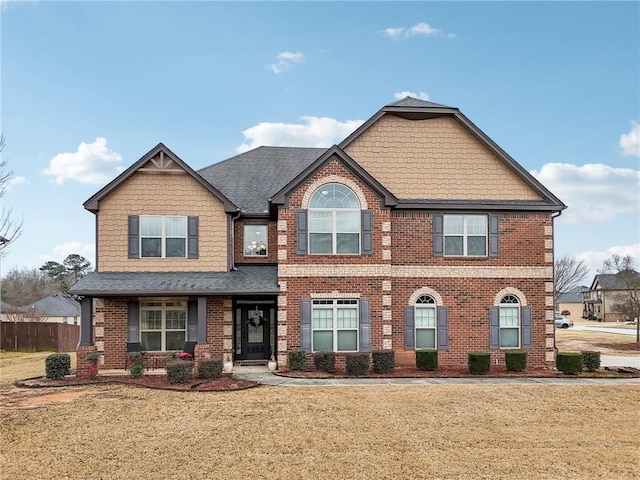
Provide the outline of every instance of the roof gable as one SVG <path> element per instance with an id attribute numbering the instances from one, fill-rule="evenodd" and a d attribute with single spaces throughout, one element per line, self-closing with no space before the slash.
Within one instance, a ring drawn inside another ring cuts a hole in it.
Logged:
<path id="1" fill-rule="evenodd" d="M 238 209 L 234 203 L 203 178 L 163 144 L 160 143 L 90 198 L 83 204 L 86 209 L 95 213 L 99 210 L 99 202 L 125 182 L 134 174 L 139 171 L 173 172 L 184 171 L 196 180 L 202 186 L 223 203 L 226 212 L 236 212 Z"/>

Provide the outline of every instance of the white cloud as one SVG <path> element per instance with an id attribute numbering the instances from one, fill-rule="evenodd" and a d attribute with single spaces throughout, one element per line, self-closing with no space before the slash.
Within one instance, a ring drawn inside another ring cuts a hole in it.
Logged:
<path id="1" fill-rule="evenodd" d="M 639 267 L 640 263 L 640 244 L 634 244 L 636 245 L 618 246 L 614 246 L 604 251 L 589 251 L 577 253 L 573 256 L 578 260 L 583 260 L 590 270 L 590 274 L 584 281 L 587 286 L 592 282 L 593 278 L 602 268 L 604 260 L 610 258 L 613 254 L 617 254 L 621 256 L 631 255 L 635 261 L 636 271 Z"/>
<path id="2" fill-rule="evenodd" d="M 6 191 L 11 191 L 13 186 L 23 185 L 28 183 L 27 178 L 23 176 L 14 176 L 16 177 L 11 177 L 8 181 L 6 185 Z"/>
<path id="3" fill-rule="evenodd" d="M 271 70 L 276 74 L 279 74 L 288 69 L 292 63 L 300 63 L 304 61 L 304 55 L 299 52 L 292 52 L 287 51 L 280 53 L 277 57 L 278 62 L 270 65 Z"/>
<path id="4" fill-rule="evenodd" d="M 330 118 L 325 117 L 305 116 L 302 124 L 292 124 L 263 122 L 247 129 L 242 132 L 247 141 L 236 148 L 237 152 L 241 153 L 262 146 L 286 146 L 309 147 L 328 147 L 339 142 L 345 138 L 362 124 L 363 120 L 354 120 L 343 122 Z"/>
<path id="5" fill-rule="evenodd" d="M 72 254 L 77 254 L 82 256 L 94 263 L 95 255 L 95 243 L 87 244 L 83 244 L 77 241 L 73 241 L 58 245 L 57 245 L 52 249 L 56 257 L 60 259 L 60 263 L 68 256 Z"/>
<path id="6" fill-rule="evenodd" d="M 619 142 L 619 147 L 620 151 L 623 156 L 633 156 L 640 157 L 640 124 L 632 120 L 631 131 L 627 134 L 621 135 Z"/>
<path id="7" fill-rule="evenodd" d="M 402 92 L 398 92 L 394 93 L 394 97 L 396 100 L 400 100 L 408 96 L 422 100 L 427 101 L 429 100 L 429 96 L 426 92 L 421 92 L 417 93 L 409 91 L 400 91 Z"/>
<path id="8" fill-rule="evenodd" d="M 457 36 L 452 33 L 445 33 L 438 29 L 431 26 L 424 22 L 422 22 L 410 27 L 392 27 L 384 29 L 381 33 L 385 36 L 394 39 L 407 38 L 417 36 L 443 36 L 449 38 L 453 38 Z"/>
<path id="9" fill-rule="evenodd" d="M 62 186 L 66 180 L 72 180 L 86 184 L 102 184 L 110 180 L 124 169 L 116 164 L 123 160 L 120 154 L 107 148 L 107 139 L 99 137 L 92 143 L 80 143 L 77 151 L 72 153 L 59 153 L 52 158 L 48 168 L 44 169 L 42 173 L 49 176 L 55 177 L 55 183 Z"/>
<path id="10" fill-rule="evenodd" d="M 601 164 L 589 164 L 578 166 L 572 164 L 550 163 L 544 165 L 541 170 L 531 172 L 536 178 L 569 207 L 560 218 L 569 223 L 575 223 L 583 221 L 597 221 L 611 219 L 620 214 L 632 213 L 638 211 L 640 203 L 640 171 L 627 168 L 616 168 Z"/>

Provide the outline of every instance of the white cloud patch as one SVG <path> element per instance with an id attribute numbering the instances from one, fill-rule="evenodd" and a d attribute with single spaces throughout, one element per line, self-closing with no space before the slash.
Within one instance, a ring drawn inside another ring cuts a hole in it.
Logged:
<path id="1" fill-rule="evenodd" d="M 392 27 L 384 29 L 381 33 L 386 37 L 398 40 L 398 39 L 419 36 L 431 37 L 432 36 L 440 36 L 450 38 L 456 37 L 456 34 L 450 33 L 445 33 L 438 29 L 424 22 L 422 22 L 410 27 Z"/>
<path id="2" fill-rule="evenodd" d="M 422 100 L 427 101 L 429 100 L 429 96 L 426 92 L 421 92 L 417 93 L 409 91 L 400 91 L 402 92 L 398 92 L 394 93 L 394 97 L 396 100 L 400 100 L 408 96 L 411 97 Z"/>
<path id="3" fill-rule="evenodd" d="M 289 69 L 292 63 L 302 63 L 304 60 L 304 55 L 299 52 L 290 52 L 286 51 L 281 53 L 277 55 L 277 62 L 270 65 L 271 70 L 276 74 L 279 74 Z"/>
<path id="4" fill-rule="evenodd" d="M 10 191 L 15 186 L 24 185 L 28 183 L 27 178 L 23 176 L 17 176 L 13 177 L 13 175 L 8 181 L 6 185 L 6 191 Z"/>
<path id="5" fill-rule="evenodd" d="M 102 184 L 110 180 L 117 174 L 123 171 L 123 167 L 116 165 L 124 160 L 120 154 L 111 150 L 107 146 L 107 139 L 99 137 L 92 143 L 81 142 L 76 152 L 70 153 L 59 153 L 52 158 L 48 167 L 42 171 L 43 174 L 54 177 L 56 184 L 63 185 L 65 181 L 70 180 L 85 184 Z"/>
<path id="6" fill-rule="evenodd" d="M 544 165 L 540 171 L 532 171 L 533 176 L 537 179 L 569 207 L 562 215 L 560 219 L 569 223 L 575 223 L 585 221 L 598 221 L 611 219 L 619 215 L 638 211 L 640 203 L 640 171 L 627 168 L 616 168 L 602 164 L 588 164 L 581 166 L 570 164 L 550 163 Z"/>
<path id="7" fill-rule="evenodd" d="M 242 132 L 247 141 L 236 148 L 236 151 L 240 153 L 262 146 L 323 147 L 328 147 L 343 140 L 363 123 L 362 119 L 343 122 L 327 117 L 304 116 L 302 124 L 295 124 L 263 122 L 247 129 Z"/>
<path id="8" fill-rule="evenodd" d="M 603 266 L 603 262 L 614 254 L 622 256 L 631 255 L 635 261 L 636 271 L 639 267 L 640 263 L 640 244 L 633 244 L 635 245 L 619 246 L 615 246 L 603 251 L 589 251 L 577 253 L 573 256 L 578 260 L 583 260 L 588 268 L 590 269 L 590 276 L 585 279 L 584 284 L 589 286 L 593 280 L 593 278 Z"/>
<path id="9" fill-rule="evenodd" d="M 620 152 L 623 156 L 631 156 L 640 157 L 640 124 L 632 120 L 631 130 L 629 133 L 621 135 L 619 142 L 619 146 Z"/>
<path id="10" fill-rule="evenodd" d="M 60 263 L 68 256 L 72 254 L 77 254 L 86 258 L 94 264 L 95 254 L 95 243 L 87 244 L 83 244 L 77 241 L 73 241 L 58 245 L 57 245 L 52 249 L 56 257 L 60 259 Z"/>

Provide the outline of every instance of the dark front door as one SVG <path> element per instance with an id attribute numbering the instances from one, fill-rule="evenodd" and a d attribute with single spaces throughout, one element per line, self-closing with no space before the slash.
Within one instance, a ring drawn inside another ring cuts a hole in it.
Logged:
<path id="1" fill-rule="evenodd" d="M 236 312 L 236 359 L 243 360 L 258 360 L 269 359 L 271 354 L 271 342 L 273 305 L 265 304 L 243 304 L 237 305 Z"/>

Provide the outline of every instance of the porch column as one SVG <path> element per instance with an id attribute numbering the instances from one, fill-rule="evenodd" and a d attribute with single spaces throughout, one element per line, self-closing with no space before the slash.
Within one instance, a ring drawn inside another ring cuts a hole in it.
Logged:
<path id="1" fill-rule="evenodd" d="M 93 302 L 93 297 L 84 296 L 81 301 L 80 330 L 80 338 L 78 346 L 94 346 L 93 337 L 93 310 L 92 306 Z"/>
<path id="2" fill-rule="evenodd" d="M 203 296 L 199 296 L 197 299 L 197 321 L 196 340 L 198 344 L 207 344 L 207 298 Z"/>

